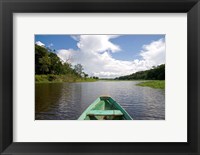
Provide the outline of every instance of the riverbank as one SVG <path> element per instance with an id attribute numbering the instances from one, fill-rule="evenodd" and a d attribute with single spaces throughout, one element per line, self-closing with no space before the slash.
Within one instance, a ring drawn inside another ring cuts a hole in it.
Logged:
<path id="1" fill-rule="evenodd" d="M 74 74 L 69 75 L 71 74 L 67 75 L 56 75 L 51 74 L 47 75 L 35 75 L 35 82 L 38 83 L 55 83 L 70 82 L 93 82 L 97 81 L 97 79 L 89 78 L 77 78 L 79 77 L 72 75 Z"/>
<path id="2" fill-rule="evenodd" d="M 154 80 L 150 81 L 145 81 L 137 84 L 138 86 L 149 87 L 159 89 L 165 89 L 165 80 Z"/>

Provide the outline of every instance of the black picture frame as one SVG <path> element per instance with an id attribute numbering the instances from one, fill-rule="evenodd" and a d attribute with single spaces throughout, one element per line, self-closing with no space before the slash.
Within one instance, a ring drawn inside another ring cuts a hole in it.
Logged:
<path id="1" fill-rule="evenodd" d="M 168 154 L 195 155 L 200 154 L 200 94 L 199 96 L 200 83 L 198 79 L 200 78 L 200 56 L 199 52 L 200 46 L 200 4 L 199 0 L 81 0 L 4 0 L 0 0 L 0 79 L 0 153 L 3 154 L 53 154 L 96 154 L 100 155 L 113 154 L 119 155 L 132 154 L 136 155 L 157 154 L 167 155 Z M 188 98 L 188 143 L 107 143 L 53 143 L 55 142 L 47 143 L 31 143 L 13 142 L 13 72 L 13 13 L 50 13 L 48 12 L 55 13 L 78 12 L 80 13 L 85 12 L 92 13 L 96 12 L 119 13 L 126 13 L 130 12 L 141 13 L 187 13 L 187 35 L 188 49 L 187 47 L 188 61 L 187 67 L 188 73 L 187 78 Z"/>

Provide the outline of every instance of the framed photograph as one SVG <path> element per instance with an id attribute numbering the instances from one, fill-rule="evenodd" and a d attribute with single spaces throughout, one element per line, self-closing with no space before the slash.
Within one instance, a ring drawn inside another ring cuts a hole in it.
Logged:
<path id="1" fill-rule="evenodd" d="M 200 138 L 199 117 L 200 107 L 198 102 L 199 84 L 199 53 L 199 15 L 200 4 L 199 0 L 189 1 L 184 0 L 174 1 L 167 0 L 145 1 L 138 1 L 134 0 L 126 1 L 119 0 L 112 1 L 93 0 L 95 1 L 45 0 L 40 1 L 34 0 L 0 0 L 0 7 L 0 35 L 0 76 L 0 96 L 1 100 L 0 105 L 1 129 L 0 148 L 1 154 L 126 154 L 200 154 Z"/>
<path id="2" fill-rule="evenodd" d="M 122 34 L 118 35 L 98 34 L 79 34 L 81 35 L 51 34 L 37 34 L 35 37 L 35 120 L 165 120 L 165 35 L 159 34 L 141 34 Z M 67 47 L 62 49 L 65 45 Z"/>

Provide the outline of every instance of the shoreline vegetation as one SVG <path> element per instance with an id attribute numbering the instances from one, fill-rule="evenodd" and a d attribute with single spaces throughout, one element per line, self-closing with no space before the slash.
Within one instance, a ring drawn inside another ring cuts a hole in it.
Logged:
<path id="1" fill-rule="evenodd" d="M 140 83 L 136 84 L 137 86 L 148 87 L 154 88 L 157 89 L 165 89 L 165 80 L 138 80 L 140 79 L 136 80 L 122 80 L 108 79 L 107 80 L 105 79 L 101 80 L 103 79 L 99 79 L 102 81 L 120 81 L 118 82 L 125 81 L 136 81 Z"/>
<path id="2" fill-rule="evenodd" d="M 39 45 L 35 44 L 35 83 L 52 83 L 73 82 L 94 82 L 99 80 L 112 81 L 132 81 L 130 80 L 138 81 L 142 81 L 136 85 L 141 86 L 146 86 L 150 87 L 155 88 L 165 89 L 165 64 L 160 65 L 155 67 L 154 65 L 150 70 L 141 71 L 128 75 L 119 77 L 112 79 L 103 79 L 105 78 L 99 79 L 100 78 L 94 76 L 90 77 L 89 76 L 88 74 L 84 72 L 84 68 L 81 64 L 77 64 L 73 66 L 72 65 L 68 59 L 66 62 L 63 61 L 57 56 L 56 51 Z"/>
<path id="3" fill-rule="evenodd" d="M 139 86 L 148 87 L 160 89 L 165 89 L 165 64 L 162 64 L 158 66 L 153 66 L 151 69 L 143 71 L 141 71 L 128 75 L 115 78 L 115 80 L 142 80 L 141 82 L 136 85 Z"/>
<path id="4" fill-rule="evenodd" d="M 165 89 L 165 80 L 154 80 L 152 81 L 144 81 L 137 84 L 137 86 L 148 87 L 154 88 L 157 89 Z"/>
<path id="5" fill-rule="evenodd" d="M 84 70 L 83 66 L 81 64 L 77 64 L 73 66 L 72 65 L 70 62 L 70 60 L 68 60 L 65 62 L 60 59 L 55 52 L 57 51 L 41 46 L 35 44 L 35 82 L 38 83 L 48 83 L 67 82 L 93 82 L 98 80 L 98 77 L 93 76 L 91 77 L 87 76 L 89 75 L 85 73 Z"/>
<path id="6" fill-rule="evenodd" d="M 93 82 L 97 81 L 97 79 L 89 78 L 79 78 L 72 75 L 55 75 L 49 74 L 47 75 L 35 75 L 35 82 L 38 83 L 55 83 L 70 82 Z"/>

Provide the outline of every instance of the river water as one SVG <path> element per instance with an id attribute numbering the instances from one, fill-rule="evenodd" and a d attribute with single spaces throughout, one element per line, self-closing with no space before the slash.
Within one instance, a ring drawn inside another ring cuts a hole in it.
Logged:
<path id="1" fill-rule="evenodd" d="M 43 83 L 35 85 L 35 120 L 76 120 L 87 107 L 97 98 L 102 95 L 109 95 L 121 105 L 130 115 L 134 120 L 165 120 L 165 90 L 147 87 L 135 86 L 139 81 L 99 81 L 95 82 L 69 83 Z"/>

